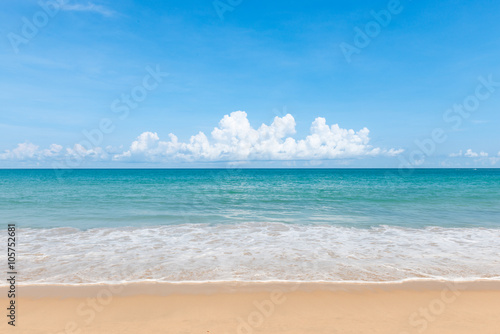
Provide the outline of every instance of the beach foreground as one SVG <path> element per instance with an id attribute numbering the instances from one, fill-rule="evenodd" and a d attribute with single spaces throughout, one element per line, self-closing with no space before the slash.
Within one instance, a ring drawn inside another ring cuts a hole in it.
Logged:
<path id="1" fill-rule="evenodd" d="M 500 290 L 497 283 L 493 284 L 469 283 L 468 284 L 432 283 L 374 285 L 331 285 L 320 283 L 231 284 L 213 284 L 207 283 L 162 285 L 145 283 L 118 285 L 74 286 L 19 286 L 21 297 L 16 299 L 16 325 L 15 329 L 4 320 L 0 326 L 2 333 L 90 333 L 398 333 L 498 333 L 498 320 L 500 316 Z M 8 306 L 8 299 L 2 298 L 0 303 Z"/>

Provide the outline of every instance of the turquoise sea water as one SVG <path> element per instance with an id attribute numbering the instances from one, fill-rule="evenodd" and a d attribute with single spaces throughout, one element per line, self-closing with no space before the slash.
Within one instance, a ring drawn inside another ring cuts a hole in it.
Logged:
<path id="1" fill-rule="evenodd" d="M 70 283 L 155 280 L 166 281 L 246 280 L 276 280 L 387 281 L 422 278 L 469 279 L 500 277 L 500 169 L 433 169 L 405 171 L 386 169 L 227 169 L 213 170 L 185 169 L 176 170 L 0 170 L 0 213 L 4 224 L 16 223 L 19 229 L 20 257 L 25 282 Z"/>
<path id="2" fill-rule="evenodd" d="M 420 228 L 426 226 L 459 227 L 500 227 L 500 169 L 415 170 L 408 176 L 402 175 L 396 170 L 308 169 L 248 170 L 244 169 L 192 170 L 72 170 L 57 173 L 51 170 L 0 170 L 0 190 L 1 214 L 4 220 L 17 223 L 22 227 L 38 228 L 73 227 L 84 230 L 99 227 L 142 226 L 168 225 L 188 223 L 233 224 L 248 222 L 276 222 L 296 224 L 323 224 L 363 228 L 384 225 Z"/>

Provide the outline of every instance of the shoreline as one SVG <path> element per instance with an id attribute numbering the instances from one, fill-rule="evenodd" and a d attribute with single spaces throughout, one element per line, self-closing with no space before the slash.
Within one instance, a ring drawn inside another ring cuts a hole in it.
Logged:
<path id="1" fill-rule="evenodd" d="M 310 292 L 314 291 L 349 292 L 382 291 L 434 291 L 446 289 L 456 289 L 462 291 L 500 291 L 500 280 L 494 279 L 460 280 L 426 279 L 410 279 L 401 281 L 373 282 L 343 281 L 330 282 L 324 281 L 187 281 L 175 282 L 147 281 L 115 283 L 50 283 L 16 284 L 17 288 L 23 297 L 32 298 L 56 297 L 63 298 L 79 298 L 95 294 L 102 290 L 120 290 L 120 296 L 127 296 L 146 295 L 153 296 L 166 296 L 176 294 L 190 295 L 197 294 L 242 293 L 269 292 L 278 289 L 286 291 L 299 291 Z M 8 285 L 1 285 L 0 290 L 0 296 L 7 295 Z"/>

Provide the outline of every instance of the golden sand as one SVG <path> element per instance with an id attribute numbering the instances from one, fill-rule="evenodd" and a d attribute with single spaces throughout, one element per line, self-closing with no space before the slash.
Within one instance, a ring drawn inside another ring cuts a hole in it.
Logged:
<path id="1" fill-rule="evenodd" d="M 292 283 L 258 284 L 201 283 L 195 284 L 141 284 L 122 285 L 72 286 L 20 286 L 17 293 L 22 295 L 16 299 L 16 328 L 7 324 L 8 318 L 4 315 L 0 328 L 0 333 L 54 333 L 63 334 L 110 333 L 210 333 L 214 334 L 237 333 L 380 333 L 386 334 L 433 333 L 448 334 L 473 333 L 500 334 L 500 291 L 497 284 L 487 284 L 471 283 L 460 285 L 448 283 L 387 285 L 330 285 L 322 283 L 296 284 Z M 1 297 L 0 304 L 7 315 L 8 298 Z M 2 296 L 6 296 L 5 288 L 1 288 Z"/>

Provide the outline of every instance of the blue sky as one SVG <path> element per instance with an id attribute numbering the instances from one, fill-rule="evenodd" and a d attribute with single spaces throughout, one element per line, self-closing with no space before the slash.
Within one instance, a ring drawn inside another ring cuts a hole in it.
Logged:
<path id="1" fill-rule="evenodd" d="M 55 7 L 44 1 L 3 1 L 0 13 L 0 97 L 0 167 L 60 166 L 64 167 L 189 166 L 224 166 L 229 162 L 247 166 L 392 167 L 500 167 L 500 40 L 499 3 L 494 1 L 297 1 L 163 1 L 59 0 Z M 123 96 L 134 95 L 129 107 L 124 108 Z M 93 134 L 95 143 L 90 143 L 83 131 Z M 345 57 L 345 46 L 356 52 Z M 103 121 L 107 130 L 105 134 L 99 127 Z"/>

